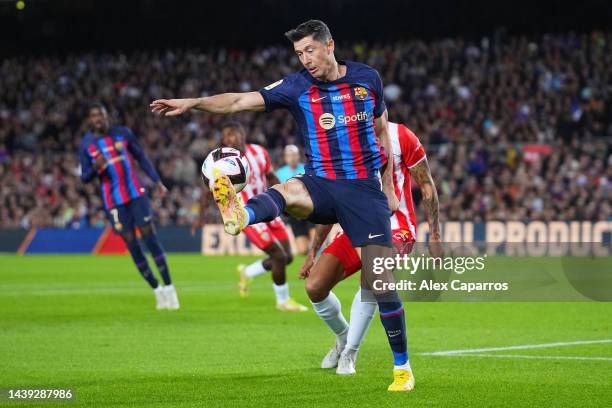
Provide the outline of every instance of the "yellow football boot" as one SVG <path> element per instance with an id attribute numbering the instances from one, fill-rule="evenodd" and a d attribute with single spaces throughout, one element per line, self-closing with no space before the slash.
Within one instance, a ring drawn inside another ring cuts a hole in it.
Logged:
<path id="1" fill-rule="evenodd" d="M 304 312 L 308 310 L 309 309 L 305 306 L 298 303 L 293 299 L 289 298 L 286 302 L 277 304 L 276 308 L 281 311 L 290 312 Z"/>
<path id="2" fill-rule="evenodd" d="M 239 264 L 237 268 L 239 275 L 239 284 L 238 282 L 239 289 L 239 293 L 241 298 L 245 298 L 248 296 L 249 288 L 249 287 L 253 280 L 252 278 L 247 277 L 245 273 L 246 265 L 243 264 Z"/>
<path id="3" fill-rule="evenodd" d="M 413 377 L 412 372 L 404 369 L 394 369 L 394 382 L 388 387 L 388 391 L 394 391 L 392 392 L 401 391 L 410 391 L 414 388 L 415 384 L 414 375 Z"/>
<path id="4" fill-rule="evenodd" d="M 220 172 L 218 169 L 214 169 L 213 174 L 215 178 L 212 191 L 215 200 L 220 210 L 223 221 L 225 232 L 231 235 L 238 235 L 245 226 L 246 216 L 245 210 L 240 200 L 237 195 L 233 185 L 228 177 Z"/>

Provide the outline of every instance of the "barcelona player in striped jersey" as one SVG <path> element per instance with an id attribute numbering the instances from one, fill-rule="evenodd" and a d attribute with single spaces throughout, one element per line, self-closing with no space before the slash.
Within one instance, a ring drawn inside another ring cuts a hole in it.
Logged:
<path id="1" fill-rule="evenodd" d="M 394 168 L 393 174 L 395 189 L 400 206 L 391 218 L 394 244 L 402 254 L 409 254 L 416 239 L 416 218 L 410 184 L 413 177 L 422 192 L 422 208 L 429 225 L 430 243 L 440 241 L 439 208 L 437 192 L 427 160 L 425 150 L 417 137 L 412 131 L 402 124 L 389 123 L 389 130 L 392 149 Z M 325 298 L 335 285 L 361 269 L 361 260 L 345 233 L 341 230 L 323 251 L 315 263 L 315 258 L 331 229 L 332 225 L 317 225 L 313 243 L 300 272 L 301 278 L 307 278 L 306 288 L 311 299 Z M 361 301 L 361 290 L 358 290 L 352 304 L 350 314 L 350 324 L 347 324 L 341 313 L 336 315 L 321 315 L 322 320 L 333 330 L 337 337 L 336 343 L 322 361 L 322 368 L 337 368 L 337 374 L 354 374 L 357 353 L 376 309 L 376 303 Z M 414 387 L 414 376 L 410 376 L 412 385 Z"/>
<path id="2" fill-rule="evenodd" d="M 291 263 L 293 259 L 287 230 L 282 218 L 278 217 L 270 222 L 251 225 L 247 227 L 242 231 L 254 245 L 265 253 L 267 257 L 248 265 L 238 265 L 239 279 L 239 292 L 241 297 L 247 297 L 250 284 L 254 278 L 271 270 L 273 285 L 276 298 L 276 308 L 281 311 L 288 312 L 304 312 L 308 309 L 289 296 L 289 285 L 286 279 L 286 266 Z M 245 203 L 253 196 L 265 191 L 268 185 L 277 184 L 279 181 L 273 170 L 267 150 L 260 145 L 246 142 L 246 130 L 239 122 L 229 121 L 221 126 L 222 135 L 221 146 L 234 148 L 240 151 L 247 161 L 250 171 L 246 186 L 240 193 L 241 200 Z M 203 227 L 203 210 L 208 207 L 209 194 L 202 193 L 200 204 L 200 216 L 198 222 L 199 227 Z"/>
<path id="3" fill-rule="evenodd" d="M 137 161 L 148 176 L 155 184 L 159 193 L 164 196 L 167 191 L 154 167 L 150 162 L 132 131 L 126 127 L 110 126 L 108 114 L 104 106 L 100 104 L 93 104 L 89 110 L 88 120 L 90 128 L 81 141 L 79 152 L 81 168 L 81 180 L 86 183 L 97 177 L 100 181 L 105 211 L 112 228 L 123 238 L 137 268 L 155 293 L 157 309 L 179 309 L 179 304 L 175 288 L 172 283 L 164 251 L 155 231 L 153 220 L 153 214 L 144 185 L 140 182 L 134 162 Z M 152 272 L 136 235 L 136 227 L 140 230 L 141 237 L 151 253 L 165 286 L 160 285 Z"/>
<path id="4" fill-rule="evenodd" d="M 248 225 L 271 221 L 284 212 L 299 219 L 307 219 L 316 224 L 329 224 L 340 223 L 352 244 L 361 251 L 363 262 L 362 275 L 367 288 L 376 280 L 390 281 L 390 270 L 378 276 L 373 274 L 373 260 L 393 256 L 390 216 L 399 204 L 393 188 L 392 164 L 381 174 L 382 157 L 378 141 L 387 151 L 391 150 L 389 139 L 386 108 L 383 96 L 383 84 L 377 71 L 365 64 L 349 61 L 338 61 L 334 55 L 335 43 L 326 24 L 318 20 L 310 20 L 285 33 L 303 67 L 301 71 L 289 75 L 255 92 L 229 93 L 199 98 L 154 100 L 150 106 L 153 112 L 165 116 L 176 116 L 193 109 L 218 114 L 227 114 L 243 111 L 269 111 L 287 109 L 296 121 L 302 135 L 307 159 L 306 172 L 303 176 L 293 178 L 249 199 L 245 206 L 241 203 L 228 177 L 222 174 L 215 174 L 213 194 L 221 212 L 226 232 L 235 236 Z M 393 382 L 388 391 L 408 391 L 410 382 L 404 312 L 402 303 L 396 291 L 375 291 L 383 325 L 393 354 Z M 315 310 L 340 313 L 340 301 L 331 292 L 328 297 L 312 304 Z"/>

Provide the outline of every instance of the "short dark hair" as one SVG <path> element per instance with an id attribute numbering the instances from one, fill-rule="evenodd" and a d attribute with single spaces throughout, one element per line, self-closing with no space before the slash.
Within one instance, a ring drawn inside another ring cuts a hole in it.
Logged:
<path id="1" fill-rule="evenodd" d="M 227 121 L 222 124 L 221 128 L 221 132 L 222 131 L 227 128 L 231 129 L 236 130 L 246 136 L 246 131 L 244 127 L 240 122 L 236 121 Z"/>
<path id="2" fill-rule="evenodd" d="M 294 43 L 308 36 L 312 35 L 314 40 L 324 43 L 333 38 L 327 25 L 322 20 L 309 20 L 286 32 L 285 35 L 287 39 Z"/>
<path id="3" fill-rule="evenodd" d="M 89 104 L 88 109 L 87 111 L 90 112 L 94 109 L 107 110 L 103 103 L 99 102 L 94 102 Z"/>

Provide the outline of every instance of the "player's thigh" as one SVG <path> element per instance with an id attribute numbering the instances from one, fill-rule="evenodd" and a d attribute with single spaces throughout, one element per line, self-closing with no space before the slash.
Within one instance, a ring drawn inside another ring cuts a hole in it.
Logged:
<path id="1" fill-rule="evenodd" d="M 289 234 L 286 225 L 283 220 L 279 217 L 266 224 L 269 230 L 276 239 L 280 241 L 289 240 Z"/>
<path id="2" fill-rule="evenodd" d="M 341 185 L 340 192 L 334 196 L 338 220 L 354 247 L 358 247 L 371 244 L 391 246 L 392 238 L 390 219 L 391 214 L 386 197 L 380 189 L 378 180 L 374 179 L 357 180 L 349 188 Z"/>
<path id="3" fill-rule="evenodd" d="M 361 269 L 361 260 L 357 251 L 360 248 L 354 248 L 347 236 L 343 231 L 340 231 L 334 238 L 332 242 L 323 250 L 323 254 L 329 254 L 334 256 L 342 266 L 342 275 L 341 279 L 344 279 L 352 275 Z"/>
<path id="4" fill-rule="evenodd" d="M 128 205 L 129 211 L 131 216 L 133 220 L 134 225 L 138 227 L 143 234 L 153 232 L 153 211 L 149 200 L 147 196 L 142 196 L 138 198 L 131 201 Z"/>
<path id="5" fill-rule="evenodd" d="M 286 205 L 285 211 L 289 214 L 299 219 L 305 219 L 313 212 L 314 208 L 313 201 L 308 190 L 304 184 L 296 178 L 292 178 L 284 183 L 278 184 L 272 187 L 273 188 L 281 193 L 285 199 Z"/>
<path id="6" fill-rule="evenodd" d="M 269 254 L 269 252 L 275 245 L 276 240 L 274 236 L 268 227 L 266 223 L 260 223 L 247 226 L 242 232 L 246 235 L 250 242 L 254 245 L 259 249 Z"/>
<path id="7" fill-rule="evenodd" d="M 106 210 L 106 215 L 114 231 L 118 234 L 123 235 L 131 232 L 134 228 L 134 221 L 129 209 L 127 205 L 123 204 Z"/>

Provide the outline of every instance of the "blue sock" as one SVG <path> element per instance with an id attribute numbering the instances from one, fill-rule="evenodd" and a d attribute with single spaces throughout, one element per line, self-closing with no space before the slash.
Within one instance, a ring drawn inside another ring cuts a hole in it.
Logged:
<path id="1" fill-rule="evenodd" d="M 142 276 L 154 290 L 156 288 L 160 285 L 149 267 L 148 263 L 140 245 L 138 241 L 133 239 L 125 242 L 126 244 L 135 264 Z"/>
<path id="2" fill-rule="evenodd" d="M 404 310 L 401 301 L 383 302 L 378 301 L 378 304 L 380 312 L 380 318 L 388 338 L 388 341 L 393 352 L 394 358 L 394 366 L 400 366 L 406 364 L 408 360 L 407 341 Z"/>
<path id="3" fill-rule="evenodd" d="M 248 200 L 245 209 L 248 213 L 250 218 L 249 225 L 265 222 L 270 222 L 282 214 L 287 203 L 281 193 L 274 189 L 270 189 L 262 193 L 257 195 Z"/>
<path id="4" fill-rule="evenodd" d="M 172 284 L 169 271 L 165 256 L 165 254 L 160 242 L 157 236 L 154 232 L 150 232 L 152 233 L 142 235 L 142 238 L 149 249 L 152 255 L 157 266 L 159 272 L 165 285 L 169 285 Z"/>

